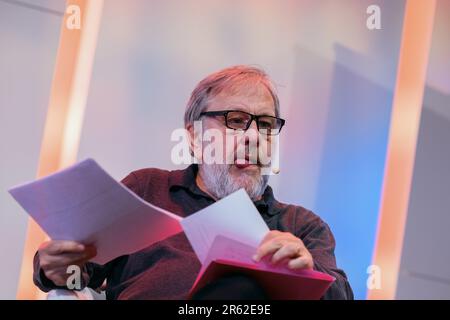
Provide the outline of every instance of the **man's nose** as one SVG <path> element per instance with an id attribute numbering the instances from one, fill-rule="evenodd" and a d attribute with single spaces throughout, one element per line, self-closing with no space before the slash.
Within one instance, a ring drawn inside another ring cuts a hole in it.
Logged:
<path id="1" fill-rule="evenodd" d="M 255 146 L 258 146 L 259 142 L 259 134 L 257 126 L 256 121 L 252 121 L 252 122 L 249 128 L 247 129 L 245 137 L 245 144 L 247 145 L 251 144 Z"/>

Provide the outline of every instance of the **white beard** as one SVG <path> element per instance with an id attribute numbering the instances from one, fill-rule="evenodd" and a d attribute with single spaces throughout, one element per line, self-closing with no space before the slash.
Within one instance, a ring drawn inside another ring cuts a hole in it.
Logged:
<path id="1" fill-rule="evenodd" d="M 211 193 L 216 199 L 221 199 L 238 190 L 244 188 L 252 200 L 255 201 L 264 193 L 269 179 L 269 175 L 259 175 L 257 176 L 244 173 L 235 179 L 229 172 L 231 165 L 227 164 L 203 164 L 199 166 L 199 173 L 209 193 Z"/>

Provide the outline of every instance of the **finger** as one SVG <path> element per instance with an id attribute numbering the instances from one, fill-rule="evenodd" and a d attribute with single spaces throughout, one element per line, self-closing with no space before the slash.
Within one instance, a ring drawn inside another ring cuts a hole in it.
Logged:
<path id="1" fill-rule="evenodd" d="M 260 243 L 261 244 L 262 244 L 280 235 L 281 233 L 280 231 L 276 230 L 272 230 L 268 232 Z"/>
<path id="2" fill-rule="evenodd" d="M 253 257 L 253 261 L 254 260 L 258 262 L 265 256 L 269 254 L 273 253 L 279 249 L 283 246 L 283 243 L 279 241 L 275 241 L 271 240 L 271 241 L 264 243 L 258 248 L 256 253 Z"/>
<path id="3" fill-rule="evenodd" d="M 273 253 L 280 248 L 286 243 L 298 243 L 300 239 L 293 237 L 295 238 L 292 238 L 286 235 L 286 233 L 279 232 L 276 236 L 264 243 L 261 243 L 256 253 L 253 257 L 254 261 L 258 261 L 263 257 L 270 253 Z"/>
<path id="4" fill-rule="evenodd" d="M 78 252 L 82 252 L 85 250 L 85 246 L 83 244 L 76 242 L 72 241 L 60 240 L 54 240 L 56 241 L 51 241 L 45 249 L 49 254 L 58 254 L 67 253 L 74 252 L 72 253 Z"/>
<path id="5" fill-rule="evenodd" d="M 296 243 L 288 243 L 274 253 L 272 257 L 271 262 L 275 264 L 287 258 L 296 258 L 300 256 L 300 252 L 299 245 Z"/>
<path id="6" fill-rule="evenodd" d="M 74 255 L 66 257 L 49 257 L 50 260 L 53 265 L 58 266 L 78 265 L 82 265 L 89 261 L 92 257 L 92 255 L 88 254 L 83 254 L 78 256 Z"/>
<path id="7" fill-rule="evenodd" d="M 56 268 L 49 271 L 45 272 L 44 272 L 46 277 L 50 280 L 56 285 L 61 286 L 65 286 L 66 284 L 67 278 L 70 276 L 68 275 L 65 268 Z"/>
<path id="8" fill-rule="evenodd" d="M 307 256 L 300 256 L 300 257 L 293 259 L 288 262 L 288 268 L 293 269 L 313 269 L 313 263 L 311 258 Z"/>
<path id="9" fill-rule="evenodd" d="M 62 267 L 75 264 L 83 264 L 94 256 L 95 256 L 95 252 L 90 251 L 86 251 L 82 253 L 68 253 L 57 255 L 46 255 L 42 260 L 41 266 L 44 268 L 49 268 Z"/>

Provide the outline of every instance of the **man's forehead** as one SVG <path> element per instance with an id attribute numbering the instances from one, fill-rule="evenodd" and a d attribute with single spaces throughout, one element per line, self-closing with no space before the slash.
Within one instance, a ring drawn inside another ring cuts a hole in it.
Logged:
<path id="1" fill-rule="evenodd" d="M 274 101 L 268 89 L 262 84 L 258 84 L 254 86 L 250 86 L 246 85 L 241 87 L 236 87 L 229 89 L 225 89 L 215 96 L 210 99 L 207 110 L 211 111 L 216 110 L 220 110 L 235 109 L 257 114 L 275 114 L 275 110 Z"/>

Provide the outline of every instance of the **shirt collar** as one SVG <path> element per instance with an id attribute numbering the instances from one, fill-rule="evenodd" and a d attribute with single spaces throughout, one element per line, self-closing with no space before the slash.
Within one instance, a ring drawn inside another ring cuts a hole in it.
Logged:
<path id="1" fill-rule="evenodd" d="M 198 164 L 191 164 L 186 168 L 182 170 L 175 170 L 170 172 L 169 179 L 169 188 L 171 189 L 179 187 L 189 190 L 193 194 L 207 198 L 213 200 L 210 196 L 201 190 L 196 183 L 196 175 L 198 171 Z M 265 190 L 261 199 L 254 202 L 254 204 L 258 209 L 260 211 L 272 216 L 279 213 L 280 209 L 278 201 L 274 197 L 272 188 L 268 185 Z"/>

